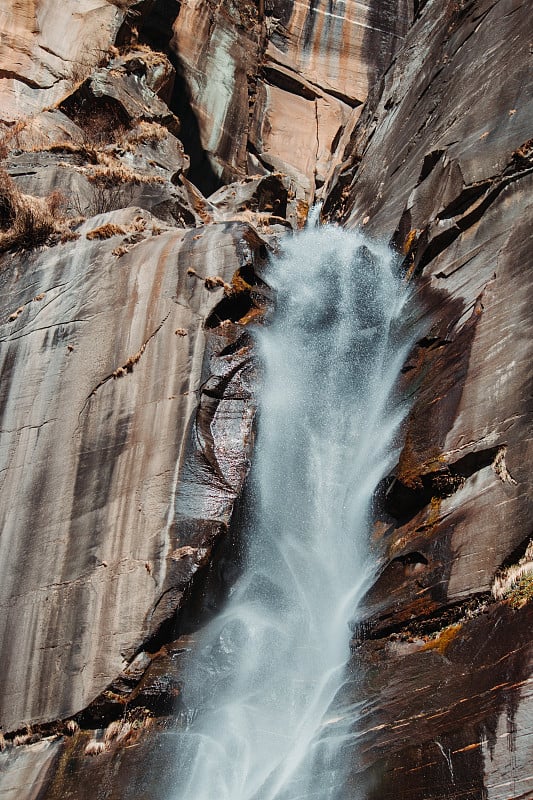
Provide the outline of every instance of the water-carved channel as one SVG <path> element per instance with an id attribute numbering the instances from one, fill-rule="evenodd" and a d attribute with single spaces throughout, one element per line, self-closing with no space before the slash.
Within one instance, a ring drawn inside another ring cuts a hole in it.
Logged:
<path id="1" fill-rule="evenodd" d="M 255 332 L 263 376 L 254 464 L 249 487 L 253 510 L 243 538 L 246 544 L 243 570 L 221 612 L 201 631 L 194 656 L 187 665 L 183 701 L 190 723 L 177 736 L 175 782 L 171 800 L 330 800 L 343 796 L 342 738 L 329 710 L 344 681 L 349 652 L 350 628 L 358 602 L 373 577 L 375 561 L 369 547 L 373 493 L 397 456 L 399 428 L 406 409 L 394 397 L 394 386 L 409 344 L 401 323 L 407 296 L 390 250 L 337 227 L 309 228 L 284 244 L 282 255 L 271 263 L 267 278 L 277 297 L 274 317 Z"/>

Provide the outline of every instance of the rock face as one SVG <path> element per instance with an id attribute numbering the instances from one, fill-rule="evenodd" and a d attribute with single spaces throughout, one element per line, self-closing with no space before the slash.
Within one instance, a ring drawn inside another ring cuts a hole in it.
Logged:
<path id="1" fill-rule="evenodd" d="M 329 188 L 327 206 L 348 225 L 364 223 L 372 235 L 389 235 L 405 256 L 405 268 L 415 282 L 419 302 L 421 339 L 404 369 L 405 389 L 415 394 L 398 469 L 382 500 L 382 519 L 376 531 L 382 546 L 383 569 L 360 611 L 362 630 L 355 643 L 354 670 L 362 671 L 369 698 L 364 716 L 361 770 L 368 769 L 372 797 L 413 797 L 528 797 L 533 791 L 527 743 L 531 728 L 531 605 L 518 611 L 486 605 L 497 570 L 518 561 L 529 544 L 531 511 L 528 464 L 531 460 L 531 420 L 527 388 L 531 380 L 531 271 L 526 270 L 531 251 L 531 99 L 525 87 L 531 21 L 520 4 L 479 2 L 452 8 L 428 2 L 407 36 L 405 47 L 384 77 L 362 115 Z M 506 735 L 512 736 L 508 751 L 499 742 Z M 482 98 L 482 109 L 472 103 L 473 95 Z M 386 664 L 375 679 L 375 663 Z"/>
<path id="2" fill-rule="evenodd" d="M 281 170 L 296 178 L 306 199 L 312 199 L 316 186 L 323 183 L 331 159 L 354 108 L 361 106 L 376 76 L 389 61 L 405 34 L 412 12 L 408 0 L 366 4 L 351 0 L 338 9 L 324 0 L 307 5 L 284 0 L 219 5 L 185 0 L 174 24 L 174 35 L 171 45 L 181 64 L 192 107 L 198 119 L 200 139 L 217 175 L 225 180 L 239 177 L 246 171 Z"/>
<path id="3" fill-rule="evenodd" d="M 5 730 L 70 715 L 89 703 L 129 661 L 143 639 L 156 632 L 159 624 L 176 608 L 202 548 L 205 559 L 213 540 L 192 540 L 176 525 L 171 511 L 176 491 L 185 493 L 184 478 L 178 483 L 178 472 L 188 441 L 188 422 L 199 396 L 201 411 L 215 402 L 201 389 L 205 340 L 202 324 L 222 300 L 224 287 L 205 288 L 204 278 L 214 275 L 229 283 L 234 273 L 252 258 L 244 224 L 213 225 L 193 231 L 169 230 L 154 235 L 155 219 L 134 209 L 93 218 L 79 229 L 81 239 L 41 253 L 14 257 L 1 277 L 7 312 L 2 328 L 2 459 L 7 468 L 3 481 L 1 556 L 6 569 L 2 583 L 3 632 L 1 717 Z M 208 407 L 209 425 L 201 443 L 202 470 L 220 475 L 220 489 L 202 500 L 200 469 L 195 474 L 194 515 L 226 527 L 243 478 L 252 413 L 244 389 L 237 399 L 228 382 L 231 400 L 225 401 L 222 390 L 215 407 Z M 134 224 L 139 241 L 121 258 L 111 252 L 130 235 L 87 239 L 106 224 L 119 224 L 125 229 Z M 243 363 L 226 356 L 218 372 L 228 363 L 239 377 Z M 195 547 L 185 560 L 174 553 L 185 545 Z M 231 337 L 231 330 L 217 339 L 220 351 Z M 168 578 L 171 565 L 177 576 Z"/>
<path id="4" fill-rule="evenodd" d="M 353 145 L 362 158 L 357 166 L 342 165 L 342 183 L 351 171 L 354 190 L 346 184 L 336 207 L 349 207 L 347 225 L 365 218 L 369 232 L 382 235 L 388 229 L 406 256 L 406 267 L 416 276 L 424 335 L 406 368 L 417 388 L 396 480 L 389 490 L 385 505 L 399 519 L 394 533 L 387 532 L 388 556 L 403 559 L 414 549 L 428 559 L 427 573 L 438 563 L 433 578 L 424 579 L 424 596 L 411 584 L 412 601 L 429 611 L 489 589 L 496 570 L 519 545 L 527 546 L 530 509 L 528 498 L 528 382 L 530 378 L 529 305 L 530 275 L 524 268 L 530 246 L 528 219 L 533 165 L 531 145 L 526 138 L 533 107 L 524 89 L 528 23 L 518 8 L 510 15 L 508 3 L 476 3 L 450 17 L 447 9 L 435 14 L 430 4 L 409 33 L 405 51 L 386 74 L 377 97 L 361 119 Z M 485 113 L 478 122 L 462 84 L 468 67 L 477 74 Z M 495 55 L 491 72 L 481 70 L 482 53 L 490 50 Z M 396 624 L 396 617 L 377 612 L 387 625 Z M 394 119 L 403 121 L 400 134 Z M 480 553 L 480 530 L 485 544 Z"/>
<path id="5" fill-rule="evenodd" d="M 350 678 L 338 702 L 339 730 L 351 729 L 356 746 L 346 745 L 347 797 L 488 800 L 532 798 L 531 587 L 511 578 L 531 569 L 529 496 L 531 348 L 530 284 L 532 147 L 529 66 L 532 18 L 519 0 L 452 2 L 291 3 L 286 0 L 213 4 L 183 0 L 179 8 L 164 2 L 84 2 L 75 11 L 52 9 L 51 4 L 11 2 L 0 47 L 1 117 L 8 125 L 0 147 L 0 282 L 2 291 L 0 404 L 2 617 L 0 724 L 5 797 L 145 798 L 169 755 L 164 721 L 180 691 L 180 659 L 194 644 L 194 631 L 230 584 L 238 558 L 239 500 L 252 455 L 255 396 L 259 386 L 248 323 L 260 318 L 266 302 L 265 259 L 280 235 L 301 225 L 315 195 L 323 200 L 325 218 L 393 242 L 416 298 L 411 320 L 420 337 L 403 370 L 401 390 L 411 403 L 400 461 L 376 496 L 375 546 L 379 572 L 355 619 Z"/>
<path id="6" fill-rule="evenodd" d="M 137 654 L 145 643 L 157 650 L 161 630 L 173 619 L 195 574 L 207 565 L 212 548 L 225 533 L 249 466 L 254 402 L 249 381 L 253 371 L 245 322 L 259 312 L 263 300 L 255 273 L 267 256 L 271 214 L 298 216 L 284 177 L 252 179 L 231 195 L 207 201 L 184 176 L 190 163 L 176 134 L 180 124 L 162 98 L 171 96 L 174 71 L 168 59 L 144 46 L 128 45 L 113 52 L 54 108 L 42 111 L 4 135 L 0 244 L 2 255 L 1 409 L 2 507 L 1 561 L 2 652 L 0 706 L 1 730 L 8 732 L 70 716 L 85 708 L 125 670 L 126 683 L 138 669 Z M 60 206 L 66 219 L 53 219 Z M 85 35 L 92 36 L 91 15 Z M 266 230 L 264 239 L 252 225 Z"/>
<path id="7" fill-rule="evenodd" d="M 0 12 L 0 27 L 2 34 L 0 45 L 0 121 L 10 123 L 29 117 L 58 101 L 70 87 L 86 77 L 94 68 L 113 42 L 124 17 L 123 3 L 104 0 L 81 0 L 75 4 L 58 5 L 50 0 L 6 0 Z"/>

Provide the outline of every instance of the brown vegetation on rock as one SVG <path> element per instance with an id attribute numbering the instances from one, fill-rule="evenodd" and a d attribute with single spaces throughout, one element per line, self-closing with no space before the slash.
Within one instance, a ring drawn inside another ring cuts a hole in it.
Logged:
<path id="1" fill-rule="evenodd" d="M 168 129 L 156 122 L 149 122 L 141 120 L 133 130 L 127 135 L 126 140 L 132 143 L 152 143 L 165 140 L 169 134 Z"/>
<path id="2" fill-rule="evenodd" d="M 404 397 L 414 397 L 405 446 L 388 492 L 378 545 L 385 559 L 353 643 L 353 686 L 342 699 L 363 707 L 357 752 L 346 744 L 351 783 L 364 785 L 368 768 L 369 799 L 456 797 L 474 800 L 494 788 L 526 794 L 528 663 L 533 612 L 533 554 L 526 505 L 526 419 L 522 407 L 530 361 L 527 353 L 526 186 L 531 188 L 532 142 L 528 137 L 525 70 L 529 18 L 520 0 L 475 0 L 471 3 L 350 2 L 334 18 L 320 4 L 158 3 L 157 22 L 148 4 L 109 0 L 87 15 L 104 23 L 138 15 L 139 32 L 127 22 L 95 72 L 98 56 L 93 24 L 85 52 L 72 50 L 69 97 L 45 93 L 43 105 L 57 104 L 57 120 L 47 112 L 13 122 L 0 135 L 0 158 L 10 156 L 9 171 L 0 173 L 0 251 L 78 238 L 59 214 L 62 196 L 32 197 L 63 186 L 73 213 L 90 216 L 142 203 L 165 221 L 165 235 L 138 218 L 136 210 L 100 220 L 75 245 L 32 254 L 11 252 L 3 276 L 2 444 L 8 457 L 2 487 L 5 507 L 14 512 L 5 524 L 2 540 L 18 542 L 8 553 L 2 597 L 8 641 L 14 643 L 3 655 L 0 747 L 33 743 L 37 719 L 55 720 L 42 735 L 72 734 L 72 741 L 56 743 L 60 757 L 33 775 L 48 773 L 53 788 L 31 787 L 42 798 L 125 794 L 147 773 L 148 750 L 132 744 L 142 723 L 131 716 L 134 702 L 166 714 L 179 692 L 175 666 L 192 639 L 166 651 L 162 646 L 176 613 L 192 614 L 203 583 L 192 584 L 195 570 L 215 571 L 250 455 L 254 370 L 249 366 L 251 347 L 242 326 L 264 314 L 265 295 L 248 265 L 248 246 L 256 254 L 276 239 L 260 238 L 280 223 L 302 228 L 317 188 L 325 216 L 394 242 L 407 277 L 427 307 L 426 328 L 404 372 Z M 199 129 L 184 157 L 175 116 L 177 95 L 185 96 Z M 176 77 L 165 55 L 136 40 L 155 41 L 174 21 L 159 16 L 177 14 L 172 45 L 183 73 Z M 38 90 L 19 82 L 16 106 L 35 114 Z M 239 180 L 214 195 L 202 185 L 202 171 L 215 165 L 217 181 Z M 167 504 L 177 489 L 187 498 L 186 512 L 170 526 Z M 47 524 L 60 495 L 72 500 L 73 513 Z M 187 451 L 181 437 L 192 419 L 195 442 Z M 387 58 L 409 37 L 392 66 L 386 71 Z M 47 603 L 20 602 L 43 590 Z M 78 755 L 108 752 L 104 759 L 83 760 Z M 79 661 L 68 648 L 50 642 L 73 642 Z M 372 89 L 358 124 L 359 104 Z M 17 105 L 24 92 L 35 105 Z"/>
<path id="3" fill-rule="evenodd" d="M 58 215 L 65 201 L 62 195 L 57 191 L 44 198 L 35 197 L 22 193 L 5 170 L 0 169 L 0 252 L 16 248 L 29 249 L 44 243 L 51 234 L 60 230 L 61 217 Z"/>
<path id="4" fill-rule="evenodd" d="M 462 627 L 460 623 L 449 626 L 438 632 L 435 637 L 428 640 L 422 647 L 423 650 L 435 650 L 442 654 L 444 654 L 448 646 L 458 634 Z"/>
<path id="5" fill-rule="evenodd" d="M 492 594 L 495 599 L 509 598 L 512 605 L 519 607 L 529 600 L 533 598 L 533 539 L 531 539 L 523 555 L 518 562 L 498 571 L 494 579 L 492 587 Z"/>
<path id="6" fill-rule="evenodd" d="M 127 232 L 122 226 L 111 223 L 105 223 L 105 224 L 88 232 L 85 237 L 90 240 L 99 239 L 107 239 L 117 235 L 123 235 Z"/>

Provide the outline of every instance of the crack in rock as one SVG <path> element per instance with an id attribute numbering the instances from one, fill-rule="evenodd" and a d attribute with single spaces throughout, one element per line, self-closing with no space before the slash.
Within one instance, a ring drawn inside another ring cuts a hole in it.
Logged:
<path id="1" fill-rule="evenodd" d="M 138 363 L 145 351 L 148 344 L 157 334 L 161 329 L 169 317 L 171 312 L 169 311 L 162 321 L 144 342 L 136 353 L 128 357 L 124 364 L 118 367 L 112 372 L 105 376 L 91 391 L 87 397 L 78 416 L 80 418 L 92 397 L 97 393 L 99 389 L 112 379 L 116 379 L 124 376 L 132 372 L 134 365 Z"/>

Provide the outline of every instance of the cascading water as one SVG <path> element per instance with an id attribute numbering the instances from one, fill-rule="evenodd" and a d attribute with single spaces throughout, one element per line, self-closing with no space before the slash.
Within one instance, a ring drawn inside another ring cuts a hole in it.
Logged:
<path id="1" fill-rule="evenodd" d="M 247 549 L 243 571 L 220 614 L 204 628 L 185 675 L 184 704 L 193 720 L 178 737 L 176 781 L 171 800 L 295 800 L 299 798 L 335 798 L 342 770 L 334 765 L 339 746 L 329 740 L 326 713 L 343 682 L 349 652 L 350 626 L 358 602 L 373 576 L 375 561 L 368 552 L 372 497 L 378 483 L 397 457 L 395 439 L 404 410 L 391 397 L 408 344 L 398 333 L 400 314 L 406 298 L 390 250 L 367 241 L 361 234 L 332 227 L 310 228 L 284 243 L 283 255 L 271 264 L 267 278 L 277 296 L 274 319 L 255 333 L 264 376 L 259 413 L 259 430 L 251 479 L 254 518 L 245 534 Z"/>

